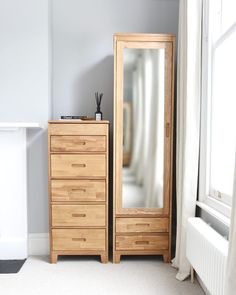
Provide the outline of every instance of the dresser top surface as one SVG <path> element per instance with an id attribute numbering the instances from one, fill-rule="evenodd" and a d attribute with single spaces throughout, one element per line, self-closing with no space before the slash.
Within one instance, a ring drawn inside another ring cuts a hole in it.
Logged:
<path id="1" fill-rule="evenodd" d="M 107 120 L 95 121 L 97 120 L 84 120 L 68 119 L 60 119 L 58 120 L 51 120 L 47 122 L 50 124 L 109 124 L 109 121 Z"/>

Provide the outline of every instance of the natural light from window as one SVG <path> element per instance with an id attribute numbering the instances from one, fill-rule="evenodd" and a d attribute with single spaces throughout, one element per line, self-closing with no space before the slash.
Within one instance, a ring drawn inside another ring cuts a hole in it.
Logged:
<path id="1" fill-rule="evenodd" d="M 199 200 L 205 203 L 229 217 L 230 215 L 230 208 L 232 200 L 233 184 L 235 169 L 236 131 L 236 37 L 236 0 L 204 0 L 204 7 L 203 32 L 203 81 L 201 122 L 202 120 L 201 133 L 201 146 Z"/>
<path id="2" fill-rule="evenodd" d="M 235 78 L 236 76 L 235 72 L 236 66 L 236 31 L 235 31 L 215 49 L 213 60 L 212 89 L 212 124 L 211 135 L 212 133 L 211 144 L 211 152 L 210 191 L 215 190 L 228 196 L 232 195 L 233 186 L 235 147 L 235 142 L 236 134 L 235 130 L 236 126 L 236 82 Z"/>

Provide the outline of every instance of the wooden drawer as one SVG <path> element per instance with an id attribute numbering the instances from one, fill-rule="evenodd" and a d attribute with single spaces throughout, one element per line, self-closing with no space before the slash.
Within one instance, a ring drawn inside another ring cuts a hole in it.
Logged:
<path id="1" fill-rule="evenodd" d="M 68 124 L 70 123 L 64 124 L 59 123 L 61 124 L 50 124 L 49 127 L 50 135 L 80 135 L 78 136 L 87 135 L 85 136 L 92 135 L 106 135 L 108 131 L 108 124 L 98 123 L 93 124 L 83 123 L 78 124 L 74 123 Z"/>
<path id="2" fill-rule="evenodd" d="M 161 235 L 125 235 L 117 235 L 116 238 L 116 250 L 129 250 L 152 251 L 167 250 L 168 248 L 168 235 L 163 234 Z"/>
<path id="3" fill-rule="evenodd" d="M 52 205 L 52 225 L 53 227 L 58 226 L 94 226 L 105 226 L 105 205 Z"/>
<path id="4" fill-rule="evenodd" d="M 98 155 L 79 155 L 75 154 L 69 155 L 65 155 L 51 154 L 51 177 L 65 178 L 84 177 L 106 177 L 106 157 L 104 154 Z"/>
<path id="5" fill-rule="evenodd" d="M 105 152 L 106 150 L 106 137 L 104 136 L 51 136 L 51 151 L 54 152 L 95 152 L 93 151 Z"/>
<path id="6" fill-rule="evenodd" d="M 99 201 L 106 201 L 106 184 L 105 180 L 51 180 L 51 194 L 53 202 L 68 201 L 94 202 Z"/>
<path id="7" fill-rule="evenodd" d="M 168 232 L 168 218 L 116 218 L 116 232 L 120 233 L 141 232 Z"/>
<path id="8" fill-rule="evenodd" d="M 105 229 L 52 229 L 52 247 L 54 251 L 80 251 L 78 250 L 105 251 Z"/>

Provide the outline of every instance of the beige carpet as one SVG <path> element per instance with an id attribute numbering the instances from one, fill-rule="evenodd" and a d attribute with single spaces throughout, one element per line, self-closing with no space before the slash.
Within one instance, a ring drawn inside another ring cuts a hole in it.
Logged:
<path id="1" fill-rule="evenodd" d="M 176 270 L 167 264 L 164 264 L 160 258 L 152 257 L 131 257 L 122 259 L 120 264 L 115 264 L 109 263 L 104 265 L 100 263 L 98 258 L 94 257 L 69 257 L 61 258 L 55 266 L 48 263 L 48 257 L 43 257 L 35 256 L 27 259 L 21 270 L 18 274 L 6 274 L 0 275 L 0 295 L 55 295 L 116 295 L 202 295 L 204 293 L 197 282 L 193 284 L 190 281 L 180 282 L 175 279 Z"/>

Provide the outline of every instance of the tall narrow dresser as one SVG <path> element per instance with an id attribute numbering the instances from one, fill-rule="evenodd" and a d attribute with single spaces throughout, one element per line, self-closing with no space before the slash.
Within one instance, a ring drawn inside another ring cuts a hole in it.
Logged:
<path id="1" fill-rule="evenodd" d="M 51 263 L 56 263 L 59 255 L 97 255 L 101 256 L 101 262 L 105 264 L 108 260 L 108 147 L 109 125 L 109 121 L 56 120 L 58 121 L 49 121 L 48 130 L 49 187 L 50 244 L 50 259 Z"/>

